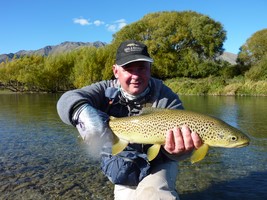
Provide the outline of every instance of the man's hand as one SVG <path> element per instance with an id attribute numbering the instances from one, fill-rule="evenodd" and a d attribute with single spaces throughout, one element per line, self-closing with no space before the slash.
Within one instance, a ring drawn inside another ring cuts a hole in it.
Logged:
<path id="1" fill-rule="evenodd" d="M 168 131 L 167 132 L 165 145 L 163 145 L 164 149 L 170 154 L 174 154 L 178 156 L 183 154 L 188 153 L 195 149 L 198 149 L 202 144 L 201 138 L 199 137 L 197 133 L 191 131 L 188 126 L 185 125 L 180 128 L 176 127 Z"/>

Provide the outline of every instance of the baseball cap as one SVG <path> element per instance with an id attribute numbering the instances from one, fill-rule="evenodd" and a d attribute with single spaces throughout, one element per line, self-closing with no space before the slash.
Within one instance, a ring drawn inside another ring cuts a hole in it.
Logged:
<path id="1" fill-rule="evenodd" d="M 128 40 L 123 42 L 122 42 L 118 48 L 116 56 L 116 64 L 119 66 L 123 66 L 128 64 L 132 62 L 141 61 L 153 62 L 153 60 L 150 56 L 147 50 L 147 46 L 144 44 L 135 40 Z"/>

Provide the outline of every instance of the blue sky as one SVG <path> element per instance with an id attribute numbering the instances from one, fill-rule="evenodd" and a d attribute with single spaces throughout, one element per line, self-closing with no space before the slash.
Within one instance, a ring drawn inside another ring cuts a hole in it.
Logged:
<path id="1" fill-rule="evenodd" d="M 207 15 L 211 18 L 221 23 L 227 32 L 227 39 L 224 44 L 224 47 L 227 52 L 238 53 L 239 49 L 254 32 L 267 28 L 267 0 L 131 0 L 98 0 L 94 1 L 90 0 L 14 0 L 11 1 L 5 0 L 1 2 L 0 18 L 1 22 L 0 39 L 0 54 L 14 53 L 20 50 L 36 50 L 48 45 L 56 45 L 66 41 L 85 42 L 90 42 L 101 41 L 109 43 L 112 39 L 112 35 L 121 28 L 126 25 L 140 20 L 145 14 L 161 11 L 185 11 L 190 10 Z"/>

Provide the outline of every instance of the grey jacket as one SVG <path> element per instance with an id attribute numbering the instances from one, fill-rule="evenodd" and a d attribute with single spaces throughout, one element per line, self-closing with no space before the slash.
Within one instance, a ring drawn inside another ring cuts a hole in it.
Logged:
<path id="1" fill-rule="evenodd" d="M 149 91 L 145 96 L 133 101 L 128 100 L 124 98 L 119 89 L 119 84 L 117 80 L 111 80 L 99 82 L 83 88 L 70 91 L 67 92 L 62 95 L 57 104 L 57 110 L 60 117 L 64 123 L 76 125 L 72 121 L 72 114 L 82 105 L 87 103 L 93 107 L 106 113 L 111 116 L 118 117 L 123 117 L 127 116 L 138 115 L 142 108 L 147 106 L 147 105 L 158 108 L 183 109 L 182 104 L 177 94 L 173 93 L 162 81 L 152 78 L 150 79 L 149 86 Z M 119 155 L 113 156 L 109 147 L 103 149 L 101 156 L 101 168 L 103 172 L 109 179 L 109 180 L 115 184 L 126 185 L 132 185 L 136 186 L 140 181 L 150 173 L 150 168 L 159 163 L 166 162 L 173 160 L 179 160 L 179 158 L 169 154 L 162 149 L 157 156 L 152 162 L 148 162 L 146 152 L 149 145 L 135 144 L 129 144 Z"/>

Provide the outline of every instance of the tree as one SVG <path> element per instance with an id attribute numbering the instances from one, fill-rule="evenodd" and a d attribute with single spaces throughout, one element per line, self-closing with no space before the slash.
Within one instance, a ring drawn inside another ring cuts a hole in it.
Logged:
<path id="1" fill-rule="evenodd" d="M 238 54 L 237 61 L 240 71 L 243 73 L 248 70 L 254 65 L 258 64 L 258 62 L 260 62 L 262 58 L 266 56 L 267 52 L 267 29 L 263 29 L 263 30 L 258 31 L 251 36 L 251 37 L 247 39 L 246 43 L 241 46 L 240 48 L 240 52 Z"/>
<path id="2" fill-rule="evenodd" d="M 17 60 L 16 65 L 19 69 L 17 73 L 17 79 L 22 85 L 23 83 L 23 90 L 28 91 L 34 91 L 39 90 L 38 85 L 38 77 L 39 75 L 42 71 L 44 67 L 44 57 L 39 55 L 32 55 L 28 56 L 24 56 Z"/>
<path id="3" fill-rule="evenodd" d="M 8 62 L 6 63 L 1 63 L 0 74 L 0 81 L 4 86 L 4 87 L 9 89 L 13 91 L 17 91 L 19 90 L 19 86 L 20 84 L 17 79 L 17 73 L 18 69 L 14 63 L 15 62 Z"/>
<path id="4" fill-rule="evenodd" d="M 85 47 L 78 51 L 77 50 L 75 64 L 73 70 L 72 77 L 74 86 L 78 88 L 91 84 L 102 79 L 102 70 L 106 67 L 104 67 L 102 54 L 103 52 L 101 48 L 91 47 Z"/>
<path id="5" fill-rule="evenodd" d="M 102 66 L 101 70 L 102 75 L 102 79 L 111 79 L 114 75 L 113 76 L 112 66 L 115 62 L 116 49 L 114 44 L 111 44 L 107 45 L 103 48 L 101 48 L 101 60 Z M 100 52 L 100 49 L 99 50 Z"/>
<path id="6" fill-rule="evenodd" d="M 35 55 L 31 55 L 29 56 L 22 56 L 24 57 L 14 59 L 10 62 L 6 62 L 1 70 L 1 72 L 0 81 L 4 84 L 6 88 L 8 88 L 13 91 L 31 91 L 38 90 L 37 86 L 36 88 L 37 82 L 37 75 L 43 67 L 44 58 L 41 56 Z"/>
<path id="7" fill-rule="evenodd" d="M 114 46 L 118 46 L 121 41 L 128 39 L 135 39 L 144 42 L 148 47 L 151 55 L 154 59 L 153 75 L 157 77 L 164 78 L 179 76 L 197 77 L 201 74 L 205 74 L 202 72 L 198 72 L 198 70 L 203 70 L 197 66 L 206 59 L 216 63 L 215 57 L 219 55 L 223 52 L 223 43 L 226 38 L 226 33 L 223 29 L 222 25 L 218 22 L 216 22 L 207 16 L 190 11 L 182 12 L 174 12 L 158 12 L 149 14 L 145 16 L 140 20 L 127 26 L 126 26 L 114 35 L 113 42 Z M 209 66 L 213 67 L 214 65 Z"/>
<path id="8" fill-rule="evenodd" d="M 251 67 L 250 70 L 249 70 L 245 73 L 245 77 L 252 80 L 257 81 L 262 80 L 266 80 L 267 78 L 267 54 L 265 54 L 259 62 Z"/>
<path id="9" fill-rule="evenodd" d="M 44 67 L 41 71 L 41 72 L 38 76 L 38 82 L 37 84 L 40 89 L 43 90 L 51 92 L 56 92 L 62 90 L 66 90 L 70 88 L 73 88 L 73 85 L 70 79 L 70 74 L 71 74 L 74 67 L 75 57 L 72 53 L 64 53 L 60 54 L 47 56 L 45 60 Z"/>

